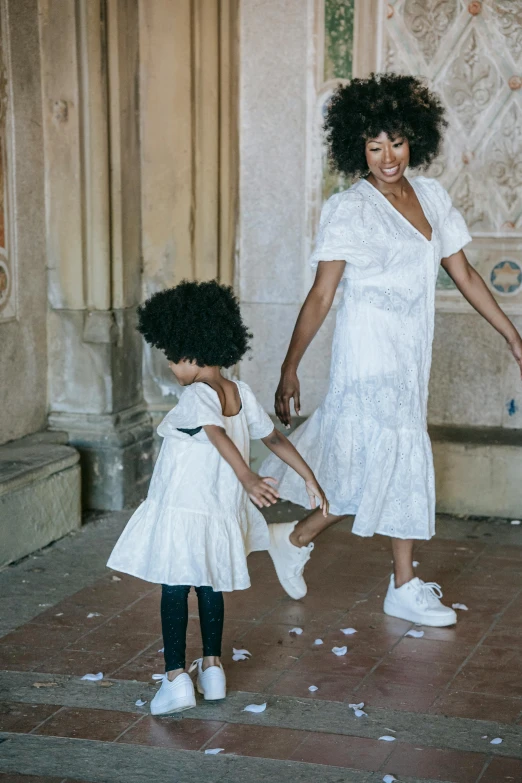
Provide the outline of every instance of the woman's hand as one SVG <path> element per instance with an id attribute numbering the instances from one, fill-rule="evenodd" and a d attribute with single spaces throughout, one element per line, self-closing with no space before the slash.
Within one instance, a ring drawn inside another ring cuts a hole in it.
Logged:
<path id="1" fill-rule="evenodd" d="M 259 507 L 268 507 L 273 504 L 279 499 L 279 494 L 275 488 L 270 483 L 277 484 L 277 480 L 270 477 L 261 477 L 250 470 L 250 475 L 241 482 L 247 492 L 251 500 Z"/>
<path id="2" fill-rule="evenodd" d="M 329 503 L 324 492 L 315 478 L 310 479 L 305 482 L 306 490 L 310 500 L 310 505 L 312 509 L 316 509 L 317 503 L 316 498 L 319 499 L 319 507 L 322 509 L 323 515 L 326 519 L 329 513 Z"/>
<path id="3" fill-rule="evenodd" d="M 521 336 L 517 332 L 516 336 L 511 340 L 507 342 L 513 355 L 519 367 L 522 379 L 522 340 Z"/>
<path id="4" fill-rule="evenodd" d="M 293 399 L 296 415 L 300 414 L 300 383 L 295 370 L 291 369 L 285 369 L 283 366 L 280 381 L 275 394 L 275 411 L 278 418 L 286 427 L 290 427 L 291 419 L 290 400 Z"/>

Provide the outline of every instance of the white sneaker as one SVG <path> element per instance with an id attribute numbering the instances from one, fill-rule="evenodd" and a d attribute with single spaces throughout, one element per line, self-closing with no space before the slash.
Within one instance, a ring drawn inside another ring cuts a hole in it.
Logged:
<path id="1" fill-rule="evenodd" d="M 162 683 L 160 688 L 154 697 L 150 706 L 152 715 L 160 715 L 183 711 L 196 706 L 194 686 L 191 677 L 186 673 L 182 673 L 173 680 L 169 680 L 167 674 L 163 675 Z"/>
<path id="2" fill-rule="evenodd" d="M 189 671 L 191 671 L 197 667 L 198 671 L 196 687 L 199 693 L 203 695 L 205 700 L 218 700 L 226 698 L 226 677 L 222 665 L 216 666 L 211 666 L 203 671 L 202 665 L 203 659 L 199 658 L 193 663 Z"/>
<path id="3" fill-rule="evenodd" d="M 416 577 L 399 588 L 395 588 L 395 580 L 392 574 L 384 605 L 385 614 L 422 625 L 436 627 L 443 627 L 457 624 L 457 615 L 453 609 L 442 604 L 440 600 L 443 594 L 440 586 L 436 583 L 425 583 Z"/>
<path id="4" fill-rule="evenodd" d="M 310 557 L 315 544 L 311 543 L 307 546 L 297 547 L 290 542 L 289 538 L 297 523 L 297 521 L 289 523 L 268 524 L 270 540 L 269 550 L 277 575 L 282 586 L 287 593 L 296 600 L 304 597 L 308 591 L 303 575 L 304 568 Z"/>

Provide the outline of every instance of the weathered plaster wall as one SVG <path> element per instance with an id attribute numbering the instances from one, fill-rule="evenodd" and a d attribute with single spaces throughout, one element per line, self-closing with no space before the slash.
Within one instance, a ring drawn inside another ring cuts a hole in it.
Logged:
<path id="1" fill-rule="evenodd" d="M 16 218 L 12 221 L 11 248 L 17 280 L 17 317 L 7 322 L 0 321 L 0 361 L 2 380 L 0 387 L 0 444 L 43 428 L 46 424 L 47 394 L 46 304 L 47 300 L 45 245 L 42 120 L 37 5 L 36 0 L 11 0 L 7 3 L 9 23 L 4 40 L 8 42 L 8 51 L 11 61 L 12 106 L 12 132 L 16 142 L 12 147 L 13 155 L 10 161 L 11 191 Z"/>

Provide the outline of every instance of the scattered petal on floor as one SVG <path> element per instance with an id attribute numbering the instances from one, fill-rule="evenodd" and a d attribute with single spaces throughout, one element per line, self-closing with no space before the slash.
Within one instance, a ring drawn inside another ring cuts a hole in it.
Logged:
<path id="1" fill-rule="evenodd" d="M 94 681 L 98 681 L 103 679 L 103 673 L 101 672 L 96 673 L 98 674 L 89 673 L 85 674 L 81 679 L 83 680 Z"/>
<path id="2" fill-rule="evenodd" d="M 424 631 L 417 631 L 413 629 L 411 629 L 404 635 L 409 637 L 418 638 L 422 638 L 424 635 Z"/>
<path id="3" fill-rule="evenodd" d="M 318 687 L 314 685 L 310 685 L 308 689 L 310 692 L 314 692 L 318 690 Z"/>
<path id="4" fill-rule="evenodd" d="M 347 652 L 347 646 L 344 646 L 340 647 L 333 647 L 332 650 L 333 653 L 338 656 L 344 656 Z"/>
<path id="5" fill-rule="evenodd" d="M 341 628 L 340 630 L 343 634 L 348 636 L 357 633 L 357 630 L 353 628 Z"/>
<path id="6" fill-rule="evenodd" d="M 244 649 L 237 649 L 233 647 L 233 653 L 234 655 L 238 655 L 251 656 L 251 654 L 248 650 Z"/>
<path id="7" fill-rule="evenodd" d="M 383 779 L 383 783 L 392 783 L 398 779 L 394 776 L 390 774 L 386 774 Z"/>
<path id="8" fill-rule="evenodd" d="M 87 615 L 87 619 L 90 619 L 94 617 L 98 617 L 102 615 L 98 612 L 91 612 Z"/>
<path id="9" fill-rule="evenodd" d="M 59 683 L 54 682 L 36 682 L 31 686 L 36 688 L 57 687 Z"/>
<path id="10" fill-rule="evenodd" d="M 488 739 L 488 735 L 484 735 L 480 738 L 483 739 Z"/>
<path id="11" fill-rule="evenodd" d="M 490 744 L 495 745 L 497 745 L 502 744 L 503 740 L 502 738 L 498 738 L 498 737 L 491 740 Z"/>
<path id="12" fill-rule="evenodd" d="M 418 567 L 420 565 L 419 561 L 415 560 L 414 560 L 412 564 L 414 568 Z"/>
<path id="13" fill-rule="evenodd" d="M 158 653 L 164 653 L 164 647 L 162 647 L 162 648 L 158 650 Z"/>
<path id="14" fill-rule="evenodd" d="M 452 603 L 452 608 L 456 610 L 467 611 L 468 611 L 468 607 L 464 604 L 460 603 L 454 603 L 453 605 Z"/>
<path id="15" fill-rule="evenodd" d="M 351 703 L 349 704 L 349 708 L 355 710 L 360 710 L 364 708 L 365 704 L 364 702 L 360 702 L 362 703 L 354 704 L 356 703 Z"/>
<path id="16" fill-rule="evenodd" d="M 518 526 L 522 524 L 521 520 L 512 520 L 511 523 L 511 525 Z"/>
<path id="17" fill-rule="evenodd" d="M 138 699 L 137 701 L 136 699 L 135 705 L 139 707 L 143 707 L 147 702 L 146 700 Z"/>
<path id="18" fill-rule="evenodd" d="M 118 582 L 123 580 L 119 577 L 115 575 L 114 574 L 111 578 L 111 580 L 114 582 Z"/>
<path id="19" fill-rule="evenodd" d="M 303 633 L 303 629 L 299 627 L 294 627 L 288 632 L 291 634 L 301 635 Z"/>
<path id="20" fill-rule="evenodd" d="M 224 748 L 210 748 L 212 749 L 207 749 L 203 752 L 207 755 L 216 755 L 224 751 Z"/>
<path id="21" fill-rule="evenodd" d="M 243 654 L 238 653 L 234 653 L 232 657 L 232 660 L 237 662 L 238 661 L 242 661 L 249 660 L 248 656 Z"/>
<path id="22" fill-rule="evenodd" d="M 362 717 L 367 716 L 367 713 L 364 711 L 360 709 L 356 709 L 354 712 L 355 716 L 358 718 Z"/>
<path id="23" fill-rule="evenodd" d="M 265 711 L 267 706 L 266 702 L 262 704 L 251 704 L 246 706 L 246 707 L 242 710 L 246 712 L 257 713 L 261 713 Z"/>
<path id="24" fill-rule="evenodd" d="M 38 607 L 47 608 L 45 607 L 50 607 L 53 605 L 49 603 L 42 603 L 38 605 L 40 606 Z"/>
<path id="25" fill-rule="evenodd" d="M 57 617 L 63 616 L 64 613 L 62 612 L 60 612 L 54 615 Z"/>
<path id="26" fill-rule="evenodd" d="M 318 646 L 323 644 L 323 640 L 319 638 L 318 638 L 314 641 L 314 645 L 318 645 Z"/>
<path id="27" fill-rule="evenodd" d="M 379 736 L 379 740 L 390 742 L 396 741 L 396 737 L 395 737 L 388 735 L 384 735 L 380 737 Z"/>

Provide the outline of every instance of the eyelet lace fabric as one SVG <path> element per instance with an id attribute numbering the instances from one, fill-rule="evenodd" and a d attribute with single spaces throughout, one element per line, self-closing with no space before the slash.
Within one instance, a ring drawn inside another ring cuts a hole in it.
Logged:
<path id="1" fill-rule="evenodd" d="M 431 240 L 426 239 L 367 181 L 361 180 L 345 192 L 332 196 L 324 206 L 311 264 L 315 268 L 320 261 L 345 260 L 343 295 L 336 317 L 329 388 L 323 403 L 290 438 L 314 471 L 329 498 L 331 514 L 356 514 L 353 532 L 365 537 L 377 533 L 397 538 L 430 539 L 435 532 L 435 488 L 431 446 L 427 431 L 427 404 L 434 322 L 435 284 L 441 259 L 458 251 L 471 240 L 462 216 L 452 205 L 449 195 L 436 180 L 418 176 L 411 183 L 432 229 Z M 261 473 L 277 478 L 281 497 L 308 508 L 305 486 L 297 474 L 272 455 L 262 464 Z"/>

